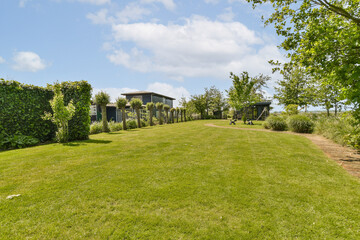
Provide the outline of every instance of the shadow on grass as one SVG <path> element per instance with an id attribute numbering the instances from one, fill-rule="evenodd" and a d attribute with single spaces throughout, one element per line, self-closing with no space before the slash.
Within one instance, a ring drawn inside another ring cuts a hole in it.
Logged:
<path id="1" fill-rule="evenodd" d="M 97 140 L 89 139 L 91 140 L 86 140 L 79 142 L 74 142 L 64 143 L 61 145 L 65 146 L 69 146 L 74 147 L 78 146 L 85 145 L 88 143 L 93 144 L 108 144 L 112 142 L 113 141 L 105 140 Z"/>

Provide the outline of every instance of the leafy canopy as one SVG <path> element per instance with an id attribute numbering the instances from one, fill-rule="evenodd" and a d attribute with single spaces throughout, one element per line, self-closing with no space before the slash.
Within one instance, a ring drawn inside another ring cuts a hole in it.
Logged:
<path id="1" fill-rule="evenodd" d="M 107 105 L 110 101 L 110 97 L 108 93 L 101 91 L 95 95 L 95 103 L 101 106 Z"/>
<path id="2" fill-rule="evenodd" d="M 116 105 L 118 109 L 125 109 L 127 103 L 127 99 L 126 98 L 122 98 L 120 97 L 116 99 Z"/>

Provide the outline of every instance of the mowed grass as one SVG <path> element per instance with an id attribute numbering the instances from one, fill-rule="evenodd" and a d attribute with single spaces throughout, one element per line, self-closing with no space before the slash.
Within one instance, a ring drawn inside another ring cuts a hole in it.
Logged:
<path id="1" fill-rule="evenodd" d="M 263 132 L 205 127 L 205 123 L 220 123 L 213 120 L 192 122 L 107 134 L 92 135 L 89 141 L 74 142 L 66 145 L 54 144 L 4 152 L 0 152 L 0 239 L 204 239 L 358 239 L 360 235 L 360 181 L 350 175 L 333 161 L 328 158 L 305 137 L 273 132 Z M 10 194 L 21 194 L 19 198 L 5 199 Z"/>
<path id="2" fill-rule="evenodd" d="M 235 126 L 234 124 L 230 125 L 230 120 L 215 120 L 217 121 L 212 121 L 211 123 L 218 126 L 223 126 L 237 128 L 251 128 L 264 129 L 263 125 L 264 121 L 255 121 L 257 120 L 252 121 L 254 125 L 243 124 L 245 123 L 241 120 L 237 120 Z"/>

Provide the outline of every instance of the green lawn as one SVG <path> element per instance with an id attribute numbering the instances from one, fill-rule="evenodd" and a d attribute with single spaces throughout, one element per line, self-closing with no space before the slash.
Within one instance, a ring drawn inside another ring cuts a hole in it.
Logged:
<path id="1" fill-rule="evenodd" d="M 329 159 L 307 139 L 300 136 L 271 132 L 247 131 L 206 127 L 205 123 L 223 124 L 219 120 L 191 122 L 108 134 L 93 135 L 89 141 L 75 142 L 67 145 L 53 144 L 0 153 L 0 239 L 220 239 L 358 239 L 360 235 L 360 181 L 350 175 L 333 161 Z M 22 194 L 17 198 L 6 200 L 7 195 Z"/>
<path id="2" fill-rule="evenodd" d="M 215 125 L 222 126 L 237 128 L 251 128 L 264 129 L 262 125 L 265 122 L 263 121 L 252 121 L 254 125 L 250 125 L 244 124 L 242 120 L 238 120 L 236 121 L 236 125 L 230 125 L 230 120 L 218 120 L 216 121 L 212 121 L 211 123 Z"/>

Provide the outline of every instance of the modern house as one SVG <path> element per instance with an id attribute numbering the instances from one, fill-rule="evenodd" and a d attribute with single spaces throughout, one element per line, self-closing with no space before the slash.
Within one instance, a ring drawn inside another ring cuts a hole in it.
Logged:
<path id="1" fill-rule="evenodd" d="M 152 102 L 155 104 L 159 102 L 169 105 L 172 109 L 173 105 L 173 101 L 177 99 L 160 94 L 154 92 L 142 91 L 138 91 L 136 92 L 124 93 L 120 95 L 124 95 L 128 102 L 130 102 L 132 98 L 137 98 L 141 100 L 142 100 L 144 110 L 140 113 L 144 114 L 145 112 L 146 114 L 145 107 L 148 102 Z M 107 117 L 108 121 L 122 122 L 122 116 L 121 111 L 120 109 L 116 109 L 116 104 L 112 103 L 108 104 L 106 108 L 107 112 Z M 92 105 L 91 108 L 91 121 L 99 121 L 101 118 L 101 110 L 100 106 Z M 126 107 L 126 111 L 129 112 L 134 112 L 131 108 L 129 103 L 128 103 Z M 156 112 L 154 108 L 154 115 L 155 113 Z"/>

